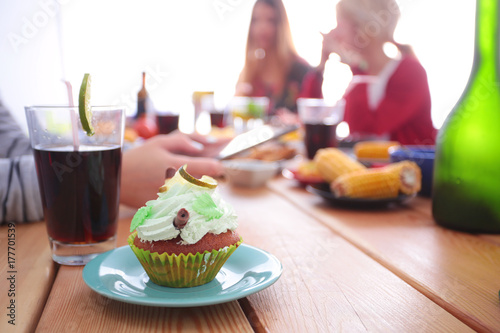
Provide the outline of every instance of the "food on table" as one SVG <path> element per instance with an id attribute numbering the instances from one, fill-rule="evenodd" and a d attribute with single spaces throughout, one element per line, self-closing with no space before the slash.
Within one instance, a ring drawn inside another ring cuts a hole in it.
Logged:
<path id="1" fill-rule="evenodd" d="M 376 199 L 387 198 L 393 198 L 401 194 L 409 195 L 417 193 L 421 187 L 421 171 L 416 163 L 409 161 L 403 161 L 396 163 L 390 164 L 380 168 L 367 168 L 360 163 L 337 148 L 325 148 L 318 151 L 314 158 L 318 172 L 330 185 L 331 192 L 337 197 Z"/>
<path id="2" fill-rule="evenodd" d="M 229 126 L 223 128 L 213 127 L 212 128 L 210 134 L 210 136 L 215 138 L 222 139 L 230 139 L 234 138 L 235 134 L 234 128 Z"/>
<path id="3" fill-rule="evenodd" d="M 284 160 L 292 158 L 296 155 L 296 149 L 287 145 L 288 144 L 277 142 L 269 142 L 251 149 L 249 155 L 244 157 L 246 158 L 259 160 L 266 161 L 275 161 Z"/>
<path id="4" fill-rule="evenodd" d="M 340 150 L 336 148 L 325 148 L 317 151 L 314 160 L 317 166 L 318 171 L 322 178 L 329 183 L 333 182 L 336 178 L 344 174 L 359 170 L 363 170 L 366 169 L 364 165 L 355 160 L 351 158 L 346 154 Z"/>
<path id="5" fill-rule="evenodd" d="M 387 160 L 391 157 L 389 153 L 390 148 L 399 146 L 399 142 L 395 141 L 363 141 L 355 144 L 353 148 L 355 154 L 358 159 L 374 159 Z"/>
<path id="6" fill-rule="evenodd" d="M 202 187 L 210 189 L 215 189 L 217 186 L 217 181 L 211 177 L 205 175 L 200 178 L 202 179 L 198 179 L 192 176 L 186 171 L 184 166 L 183 166 L 178 171 L 181 177 L 180 179 L 187 181 L 192 184 Z M 168 178 L 168 173 L 167 176 Z"/>
<path id="7" fill-rule="evenodd" d="M 300 131 L 298 130 L 294 130 L 296 131 L 292 131 L 284 135 L 280 138 L 281 141 L 286 142 L 292 142 L 302 140 L 302 136 Z"/>
<path id="8" fill-rule="evenodd" d="M 421 190 L 421 186 L 422 178 L 421 169 L 415 162 L 406 160 L 399 162 L 390 164 L 385 167 L 388 170 L 396 173 L 400 175 L 400 181 L 401 181 L 399 190 L 404 194 L 414 194 Z"/>
<path id="9" fill-rule="evenodd" d="M 143 115 L 135 121 L 133 127 L 137 134 L 141 137 L 145 139 L 151 138 L 152 137 L 158 134 L 158 128 L 156 122 L 152 119 L 148 117 L 145 115 Z"/>
<path id="10" fill-rule="evenodd" d="M 207 176 L 197 179 L 190 175 L 184 166 L 177 170 L 170 168 L 167 172 L 165 184 L 161 187 L 156 200 L 148 201 L 145 206 L 139 209 L 132 220 L 130 229 L 132 233 L 128 239 L 129 244 L 152 282 L 159 285 L 171 287 L 191 287 L 204 284 L 213 280 L 225 262 L 241 243 L 242 240 L 236 231 L 237 225 L 237 217 L 232 207 L 224 201 L 216 191 L 217 182 L 212 178 Z"/>
<path id="11" fill-rule="evenodd" d="M 298 165 L 297 169 L 297 173 L 300 177 L 305 178 L 322 178 L 317 168 L 316 162 L 312 161 L 307 161 Z"/>
<path id="12" fill-rule="evenodd" d="M 385 198 L 392 198 L 396 197 L 401 193 L 409 195 L 417 193 L 420 189 L 421 183 L 421 171 L 416 163 L 408 161 L 397 162 L 381 168 L 363 169 L 339 176 L 330 186 L 332 192 L 337 197 L 362 198 L 378 199 Z"/>
<path id="13" fill-rule="evenodd" d="M 127 127 L 124 131 L 124 140 L 128 142 L 135 142 L 138 138 L 139 137 L 137 133 L 134 129 Z"/>

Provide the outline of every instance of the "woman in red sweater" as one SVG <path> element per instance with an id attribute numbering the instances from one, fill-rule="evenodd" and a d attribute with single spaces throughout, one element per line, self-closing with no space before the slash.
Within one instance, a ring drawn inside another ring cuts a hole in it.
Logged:
<path id="1" fill-rule="evenodd" d="M 436 132 L 431 119 L 431 102 L 426 73 L 409 46 L 396 43 L 392 37 L 400 14 L 397 4 L 394 0 L 341 0 L 337 5 L 337 27 L 324 36 L 322 63 L 332 51 L 340 56 L 341 61 L 349 65 L 353 73 L 353 78 L 344 96 L 345 102 L 345 114 L 344 119 L 349 125 L 351 136 L 355 139 L 367 139 L 380 138 L 398 141 L 402 144 L 424 144 L 431 145 L 435 143 Z M 397 46 L 401 54 L 396 58 L 389 58 L 384 51 L 384 44 L 389 42 Z"/>

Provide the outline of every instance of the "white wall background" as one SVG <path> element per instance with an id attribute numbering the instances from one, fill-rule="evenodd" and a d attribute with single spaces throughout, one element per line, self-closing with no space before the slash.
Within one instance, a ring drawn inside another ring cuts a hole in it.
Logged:
<path id="1" fill-rule="evenodd" d="M 149 75 L 147 88 L 156 107 L 159 111 L 174 110 L 183 113 L 192 112 L 191 95 L 194 90 L 215 90 L 217 103 L 222 106 L 232 95 L 237 78 L 243 64 L 245 43 L 253 0 L 120 0 L 0 0 L 0 93 L 2 100 L 25 129 L 23 106 L 31 104 L 66 104 L 68 99 L 62 79 L 72 82 L 75 98 L 84 73 L 89 72 L 93 76 L 92 99 L 94 104 L 122 103 L 129 106 L 129 114 L 135 113 L 135 99 L 141 80 L 141 72 L 145 70 Z M 440 126 L 465 87 L 472 63 L 474 26 L 474 1 L 432 0 L 399 0 L 402 18 L 396 34 L 397 41 L 412 44 L 418 56 L 428 73 L 433 105 L 433 120 L 436 127 Z M 314 66 L 319 62 L 321 43 L 320 32 L 326 32 L 335 26 L 335 0 L 284 0 L 296 45 L 300 54 Z M 330 60 L 325 73 L 324 93 L 326 98 L 339 99 L 350 77 L 347 67 Z"/>

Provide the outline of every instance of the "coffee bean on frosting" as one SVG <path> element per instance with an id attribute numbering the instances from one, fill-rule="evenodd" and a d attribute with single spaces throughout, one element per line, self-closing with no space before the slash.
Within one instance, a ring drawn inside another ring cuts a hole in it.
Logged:
<path id="1" fill-rule="evenodd" d="M 174 226 L 178 229 L 182 229 L 187 223 L 189 219 L 189 213 L 185 208 L 181 208 L 178 212 L 176 217 L 175 217 L 173 222 Z"/>

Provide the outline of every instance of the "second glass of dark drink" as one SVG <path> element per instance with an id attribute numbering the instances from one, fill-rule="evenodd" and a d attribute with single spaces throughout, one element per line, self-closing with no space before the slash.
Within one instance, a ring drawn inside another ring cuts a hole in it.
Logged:
<path id="1" fill-rule="evenodd" d="M 179 114 L 169 113 L 158 113 L 157 116 L 157 120 L 158 130 L 159 134 L 167 134 L 172 132 L 178 129 L 179 118 Z"/>
<path id="2" fill-rule="evenodd" d="M 319 149 L 329 147 L 337 147 L 336 130 L 337 124 L 321 123 L 304 123 L 305 135 L 304 142 L 308 158 L 312 160 Z"/>
<path id="3" fill-rule="evenodd" d="M 35 106 L 26 108 L 31 143 L 34 153 L 44 214 L 53 260 L 61 264 L 70 265 L 83 265 L 98 254 L 115 248 L 118 215 L 123 135 L 125 112 L 121 107 L 92 107 L 95 135 L 89 136 L 82 130 L 77 107 L 57 107 Z"/>
<path id="4" fill-rule="evenodd" d="M 304 143 L 306 150 L 307 156 L 309 159 L 313 159 L 317 151 L 322 148 L 331 147 L 336 147 L 338 144 L 336 136 L 336 129 L 338 124 L 342 121 L 343 117 L 344 108 L 342 104 L 338 103 L 334 105 L 329 104 L 322 99 L 315 99 L 301 98 L 297 100 L 299 116 L 301 121 L 304 126 L 305 133 L 304 136 Z"/>
<path id="5" fill-rule="evenodd" d="M 211 123 L 212 127 L 224 128 L 226 125 L 226 116 L 224 110 L 218 110 L 214 109 L 210 111 L 210 115 Z"/>

